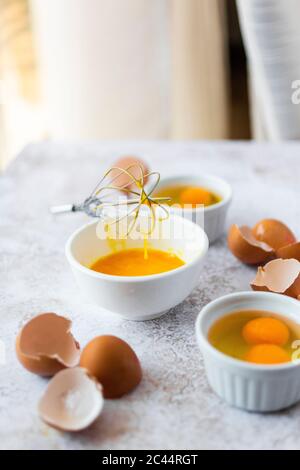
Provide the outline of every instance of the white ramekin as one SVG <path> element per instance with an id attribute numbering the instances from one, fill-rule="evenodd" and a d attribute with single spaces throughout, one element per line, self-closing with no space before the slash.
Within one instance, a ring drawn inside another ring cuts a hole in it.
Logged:
<path id="1" fill-rule="evenodd" d="M 267 412 L 279 410 L 293 405 L 300 400 L 300 361 L 277 365 L 258 365 L 235 359 L 220 352 L 211 345 L 207 338 L 208 332 L 213 323 L 221 317 L 234 311 L 247 310 L 263 310 L 278 314 L 298 324 L 300 320 L 300 302 L 289 297 L 277 294 L 262 292 L 242 292 L 228 295 L 211 302 L 204 307 L 199 314 L 196 323 L 196 337 L 204 359 L 205 368 L 208 380 L 213 390 L 231 405 L 251 411 Z"/>
<path id="2" fill-rule="evenodd" d="M 149 247 L 165 250 L 171 250 L 178 254 L 185 261 L 185 265 L 168 272 L 145 276 L 117 276 L 98 273 L 88 268 L 96 259 L 111 252 L 111 246 L 108 240 L 97 237 L 96 232 L 97 221 L 84 226 L 73 233 L 66 244 L 66 256 L 79 286 L 85 293 L 90 300 L 96 303 L 101 307 L 124 318 L 131 320 L 149 320 L 160 316 L 185 299 L 198 283 L 202 268 L 202 263 L 208 249 L 208 240 L 206 235 L 200 227 L 187 220 L 171 214 L 168 219 L 161 223 L 162 232 L 160 237 L 156 239 L 151 235 L 149 239 Z M 136 240 L 129 237 L 126 248 L 143 247 L 143 239 Z M 167 235 L 171 226 L 171 236 Z"/>
<path id="3" fill-rule="evenodd" d="M 202 186 L 215 192 L 221 197 L 221 201 L 208 207 L 192 208 L 185 209 L 173 207 L 170 209 L 174 214 L 180 215 L 196 223 L 204 229 L 208 237 L 210 243 L 214 242 L 223 234 L 226 216 L 232 197 L 232 190 L 230 185 L 223 179 L 212 175 L 201 174 L 196 176 L 191 175 L 162 178 L 159 183 L 159 188 L 176 185 L 183 185 Z M 146 187 L 150 189 L 151 187 L 151 182 Z"/>

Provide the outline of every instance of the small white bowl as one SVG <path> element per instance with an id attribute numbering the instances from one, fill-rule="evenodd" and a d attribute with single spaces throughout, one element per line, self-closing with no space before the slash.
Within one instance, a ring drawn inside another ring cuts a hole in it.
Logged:
<path id="1" fill-rule="evenodd" d="M 118 276 L 99 273 L 88 268 L 97 258 L 112 253 L 110 242 L 106 239 L 99 239 L 96 234 L 96 226 L 100 221 L 96 221 L 84 226 L 73 233 L 66 244 L 66 255 L 78 284 L 87 295 L 90 300 L 107 310 L 129 320 L 149 320 L 160 316 L 185 299 L 197 284 L 201 272 L 203 259 L 208 249 L 208 240 L 206 235 L 200 227 L 181 217 L 172 215 L 160 224 L 160 237 L 156 240 L 153 234 L 149 236 L 149 247 L 166 251 L 171 250 L 178 255 L 186 263 L 179 268 L 163 273 L 144 276 Z M 143 246 L 143 239 L 134 239 L 130 237 L 126 241 L 126 248 L 139 248 Z"/>
<path id="2" fill-rule="evenodd" d="M 300 320 L 300 302 L 289 297 L 278 294 L 262 292 L 242 292 L 228 295 L 211 302 L 204 307 L 199 314 L 196 323 L 196 337 L 204 359 L 205 368 L 208 380 L 213 390 L 231 405 L 250 411 L 269 412 L 286 408 L 300 401 L 300 361 L 276 365 L 258 365 L 235 359 L 220 352 L 211 345 L 207 338 L 209 329 L 218 319 L 231 312 L 245 310 L 263 310 L 278 314 L 298 324 Z"/>
<path id="3" fill-rule="evenodd" d="M 183 210 L 175 207 L 170 210 L 177 215 L 181 215 L 190 220 L 196 223 L 202 227 L 207 235 L 210 243 L 214 242 L 223 234 L 226 216 L 232 197 L 232 190 L 230 185 L 222 178 L 211 175 L 201 174 L 203 175 L 191 176 L 179 176 L 163 178 L 160 180 L 158 188 L 162 189 L 168 186 L 179 185 L 187 185 L 204 187 L 214 192 L 222 199 L 217 203 L 210 206 L 197 208 L 188 208 Z M 151 186 L 149 182 L 147 186 L 149 190 Z"/>

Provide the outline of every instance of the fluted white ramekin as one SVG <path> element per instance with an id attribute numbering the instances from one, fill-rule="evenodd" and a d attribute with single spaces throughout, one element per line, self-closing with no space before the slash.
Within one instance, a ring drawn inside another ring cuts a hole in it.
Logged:
<path id="1" fill-rule="evenodd" d="M 196 323 L 196 334 L 198 343 L 203 356 L 208 381 L 214 391 L 231 405 L 251 411 L 268 412 L 286 408 L 300 401 L 300 361 L 276 365 L 258 365 L 235 359 L 220 352 L 211 345 L 207 338 L 209 329 L 216 320 L 231 312 L 245 310 L 263 310 L 278 314 L 298 324 L 300 323 L 300 301 L 278 294 L 263 292 L 242 292 L 228 295 L 211 302 L 204 307 L 199 314 Z"/>
<path id="2" fill-rule="evenodd" d="M 202 186 L 214 192 L 220 196 L 221 200 L 217 203 L 207 207 L 189 208 L 171 207 L 171 211 L 175 214 L 180 215 L 196 223 L 203 228 L 208 237 L 210 244 L 215 241 L 223 234 L 227 212 L 232 198 L 232 190 L 230 185 L 223 179 L 214 175 L 202 174 L 194 175 L 178 176 L 163 178 L 160 180 L 159 187 L 160 189 L 168 186 L 181 185 Z M 151 183 L 148 183 L 147 188 L 151 188 Z"/>

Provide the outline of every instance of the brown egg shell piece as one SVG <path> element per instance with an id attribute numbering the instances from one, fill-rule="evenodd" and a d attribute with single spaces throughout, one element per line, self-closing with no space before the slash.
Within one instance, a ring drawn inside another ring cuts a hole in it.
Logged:
<path id="1" fill-rule="evenodd" d="M 276 251 L 276 255 L 278 258 L 287 259 L 295 259 L 299 261 L 300 261 L 300 242 L 296 242 L 288 245 L 281 248 Z"/>
<path id="2" fill-rule="evenodd" d="M 299 299 L 300 297 L 300 262 L 295 259 L 283 259 L 279 258 L 271 261 L 263 267 L 259 267 L 255 279 L 250 283 L 253 290 L 273 292 L 282 294 Z"/>
<path id="3" fill-rule="evenodd" d="M 49 425 L 62 431 L 75 432 L 81 431 L 91 425 L 101 413 L 104 402 L 102 391 L 102 387 L 96 380 L 89 376 L 86 370 L 80 367 L 76 367 L 71 369 L 65 369 L 56 374 L 50 381 L 38 405 L 38 410 L 40 418 Z"/>
<path id="4" fill-rule="evenodd" d="M 235 224 L 230 227 L 228 235 L 228 244 L 229 248 L 234 255 L 241 261 L 247 264 L 256 265 L 265 262 L 274 256 L 274 251 L 268 244 L 259 241 L 255 239 L 251 230 L 249 226 L 243 226 L 239 227 Z"/>
<path id="5" fill-rule="evenodd" d="M 82 352 L 80 362 L 80 366 L 88 370 L 89 374 L 97 379 L 103 387 L 103 393 L 105 398 L 112 399 L 117 399 L 134 390 L 138 385 L 142 379 L 142 371 L 139 359 L 129 344 L 120 338 L 112 335 L 104 335 L 95 338 L 86 345 Z"/>
<path id="6" fill-rule="evenodd" d="M 266 243 L 270 246 L 275 250 L 277 250 L 282 247 L 296 242 L 296 237 L 286 224 L 276 219 L 262 219 L 252 228 L 252 232 L 255 238 L 260 241 Z"/>
<path id="7" fill-rule="evenodd" d="M 120 169 L 128 170 L 137 180 L 141 180 L 141 167 L 144 175 L 144 184 L 146 184 L 148 179 L 147 176 L 149 169 L 147 165 L 144 161 L 137 157 L 133 156 L 124 156 L 119 159 L 114 163 L 113 168 L 110 175 L 111 178 L 115 178 L 112 184 L 116 186 L 122 190 L 126 191 L 126 188 L 131 189 L 137 189 L 135 184 L 132 178 L 125 173 L 120 171 Z"/>
<path id="8" fill-rule="evenodd" d="M 16 351 L 18 358 L 23 366 L 28 370 L 33 373 L 44 376 L 50 376 L 67 367 L 74 367 L 79 364 L 80 354 L 80 349 L 79 345 L 70 332 L 72 322 L 66 318 L 53 313 L 45 313 L 37 316 L 30 320 L 21 330 L 16 341 Z"/>

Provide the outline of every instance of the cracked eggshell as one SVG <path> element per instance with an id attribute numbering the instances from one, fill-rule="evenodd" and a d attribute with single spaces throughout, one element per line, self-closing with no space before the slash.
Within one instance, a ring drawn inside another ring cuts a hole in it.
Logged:
<path id="1" fill-rule="evenodd" d="M 50 376 L 67 367 L 74 367 L 79 364 L 80 353 L 80 349 L 79 345 L 70 332 L 71 324 L 71 320 L 53 313 L 44 313 L 35 317 L 25 324 L 18 335 L 16 341 L 16 354 L 21 364 L 29 371 L 36 374 L 44 376 Z"/>
<path id="2" fill-rule="evenodd" d="M 285 224 L 278 220 L 274 219 L 263 219 L 256 224 L 252 229 L 252 232 L 255 238 L 260 241 L 266 243 L 270 246 L 275 250 L 277 250 L 282 247 L 296 242 L 295 236 L 289 228 Z"/>
<path id="3" fill-rule="evenodd" d="M 299 261 L 300 261 L 300 242 L 296 242 L 288 245 L 281 248 L 276 251 L 276 255 L 278 258 L 289 259 L 295 259 Z"/>
<path id="4" fill-rule="evenodd" d="M 140 382 L 142 378 L 142 369 L 138 358 L 130 345 L 118 337 L 109 335 L 103 335 L 95 338 L 86 345 L 82 352 L 80 362 L 80 366 L 88 370 L 89 374 L 97 379 L 103 385 L 104 398 L 118 398 L 132 391 Z"/>
<path id="5" fill-rule="evenodd" d="M 78 367 L 71 369 L 66 369 L 61 371 L 54 376 L 49 383 L 44 394 L 41 399 L 38 407 L 39 415 L 44 422 L 60 430 L 74 432 L 82 430 L 91 425 L 101 413 L 104 402 L 101 385 L 94 379 L 90 377 L 85 369 Z"/>
<path id="6" fill-rule="evenodd" d="M 234 255 L 241 261 L 247 264 L 255 265 L 260 263 L 264 263 L 274 255 L 274 250 L 267 244 L 263 242 L 256 240 L 249 226 L 243 226 L 239 227 L 235 224 L 230 227 L 228 235 L 228 244 L 229 248 Z"/>
<path id="7" fill-rule="evenodd" d="M 295 298 L 300 299 L 300 262 L 295 259 L 275 259 L 266 264 L 264 267 L 259 267 L 255 278 L 251 283 L 252 290 L 266 291 L 278 293 L 290 296 Z"/>
<path id="8" fill-rule="evenodd" d="M 145 175 L 149 172 L 149 168 L 145 162 L 139 158 L 134 156 L 124 156 L 119 159 L 114 163 L 113 167 L 118 167 L 112 171 L 111 176 L 112 178 L 116 177 L 116 178 L 113 184 L 120 188 L 120 189 L 126 185 L 128 185 L 127 187 L 132 189 L 132 188 L 136 187 L 131 178 L 124 173 L 120 174 L 120 171 L 117 170 L 117 168 L 125 169 L 125 170 L 129 168 L 129 171 L 135 178 L 140 179 L 141 177 L 141 173 L 138 164 L 142 167 L 144 175 Z M 147 183 L 147 178 L 145 178 L 143 183 Z"/>

